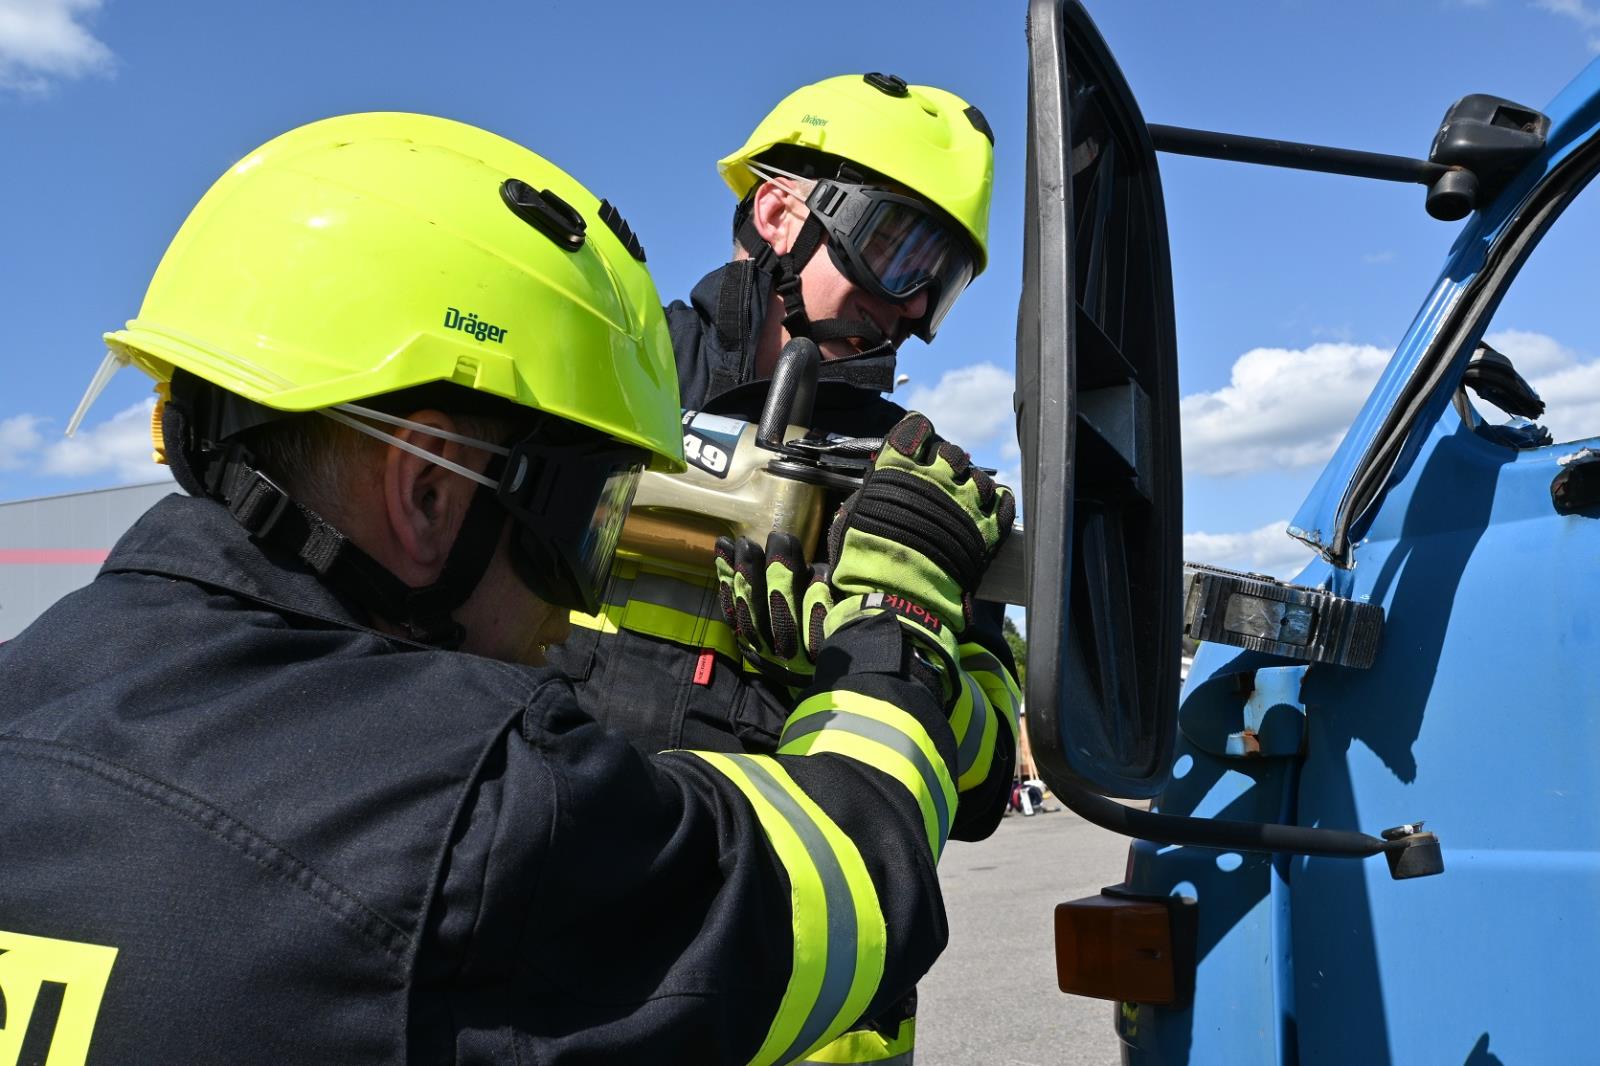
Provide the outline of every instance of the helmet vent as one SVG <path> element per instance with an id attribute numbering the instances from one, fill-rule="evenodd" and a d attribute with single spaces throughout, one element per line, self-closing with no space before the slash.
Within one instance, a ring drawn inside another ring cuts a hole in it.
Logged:
<path id="1" fill-rule="evenodd" d="M 909 95 L 907 84 L 903 79 L 895 75 L 873 72 L 863 75 L 863 79 L 867 84 L 892 97 L 905 97 Z"/>
<path id="2" fill-rule="evenodd" d="M 618 209 L 607 200 L 602 199 L 598 217 L 617 237 L 631 256 L 641 262 L 646 262 L 646 255 L 638 238 L 623 218 Z"/>
<path id="3" fill-rule="evenodd" d="M 538 192 L 526 183 L 510 177 L 502 183 L 500 190 L 502 198 L 513 213 L 569 252 L 575 252 L 584 245 L 586 224 L 578 211 L 548 189 Z"/>
<path id="4" fill-rule="evenodd" d="M 975 106 L 968 106 L 963 112 L 973 126 L 987 138 L 992 146 L 995 141 L 994 133 L 982 112 Z"/>

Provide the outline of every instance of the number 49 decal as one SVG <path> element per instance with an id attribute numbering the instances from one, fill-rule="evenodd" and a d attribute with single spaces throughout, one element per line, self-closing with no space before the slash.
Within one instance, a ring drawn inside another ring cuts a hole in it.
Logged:
<path id="1" fill-rule="evenodd" d="M 92 1032 L 117 951 L 114 947 L 32 936 L 0 930 L 0 1066 L 15 1066 L 19 1063 L 43 1063 L 47 1066 L 80 1066 L 86 1061 Z"/>
<path id="2" fill-rule="evenodd" d="M 691 431 L 685 433 L 683 440 L 685 458 L 690 465 L 706 471 L 720 477 L 726 477 L 729 467 L 729 456 L 725 449 L 696 433 Z"/>

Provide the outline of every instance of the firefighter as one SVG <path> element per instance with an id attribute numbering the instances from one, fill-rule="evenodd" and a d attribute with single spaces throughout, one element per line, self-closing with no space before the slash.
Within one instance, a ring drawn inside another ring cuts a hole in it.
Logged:
<path id="1" fill-rule="evenodd" d="M 950 685 L 939 632 L 951 579 L 888 553 L 852 519 L 840 525 L 828 634 L 779 756 L 680 751 L 646 757 L 581 711 L 566 680 L 538 664 L 574 609 L 595 609 L 639 471 L 682 467 L 676 378 L 658 299 L 636 240 L 618 213 L 533 152 L 470 126 L 422 116 L 377 113 L 314 122 L 265 144 L 229 170 L 193 209 L 156 270 L 138 317 L 106 338 L 110 352 L 85 405 L 115 367 L 131 363 L 160 383 L 156 442 L 185 493 L 161 500 L 117 544 L 100 574 L 0 649 L 0 1040 L 31 1062 L 790 1062 L 909 990 L 946 940 L 934 865 L 955 817 L 956 740 L 943 708 Z M 914 417 L 897 427 L 867 481 L 862 505 L 914 538 L 956 515 L 973 539 L 954 580 L 967 590 L 1011 525 L 1012 500 Z M 912 498 L 891 490 L 900 476 L 919 479 Z"/>
<path id="2" fill-rule="evenodd" d="M 813 427 L 849 436 L 882 436 L 907 414 L 884 394 L 893 389 L 898 345 L 912 335 L 930 342 L 954 302 L 985 265 L 993 163 L 993 133 L 979 110 L 950 92 L 876 73 L 835 77 L 800 88 L 783 100 L 718 168 L 739 202 L 733 215 L 734 259 L 699 281 L 689 302 L 667 307 L 684 407 L 758 420 L 779 351 L 792 336 L 815 339 L 823 355 Z M 780 533 L 766 544 L 720 542 L 718 571 L 696 580 L 646 562 L 621 565 L 601 611 L 574 614 L 574 635 L 552 660 L 576 679 L 581 704 L 648 752 L 681 746 L 760 752 L 775 751 L 798 692 L 810 681 L 829 585 L 816 583 L 798 542 Z M 960 741 L 958 839 L 979 840 L 993 832 L 1010 797 L 1020 698 L 1012 657 L 1001 633 L 1002 609 L 953 594 L 944 605 L 955 623 L 946 650 L 956 680 L 951 715 Z M 818 1062 L 909 1062 L 914 1039 L 913 1002 L 827 1051 Z"/>

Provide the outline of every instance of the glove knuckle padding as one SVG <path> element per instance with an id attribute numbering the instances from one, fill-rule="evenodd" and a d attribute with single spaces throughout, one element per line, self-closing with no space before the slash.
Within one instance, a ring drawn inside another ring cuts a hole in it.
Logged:
<path id="1" fill-rule="evenodd" d="M 933 480 L 897 469 L 875 471 L 850 523 L 852 529 L 899 543 L 925 556 L 963 588 L 974 587 L 980 575 L 989 547 L 969 509 Z"/>
<path id="2" fill-rule="evenodd" d="M 931 442 L 937 443 L 941 440 L 935 434 L 933 424 L 923 415 L 917 412 L 911 412 L 895 425 L 884 438 L 885 444 L 905 457 L 916 459 L 922 455 L 924 447 Z"/>
<path id="3" fill-rule="evenodd" d="M 1010 534 L 1014 525 L 1016 510 L 1015 496 L 1010 489 L 1000 486 L 997 491 L 998 501 L 994 508 L 995 519 L 998 531 L 997 545 L 1005 540 Z"/>

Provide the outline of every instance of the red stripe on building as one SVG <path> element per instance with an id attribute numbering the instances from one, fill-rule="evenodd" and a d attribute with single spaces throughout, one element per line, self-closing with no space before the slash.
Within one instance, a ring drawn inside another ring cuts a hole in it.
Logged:
<path id="1" fill-rule="evenodd" d="M 0 565 L 99 565 L 105 562 L 109 554 L 109 549 L 0 549 Z"/>

